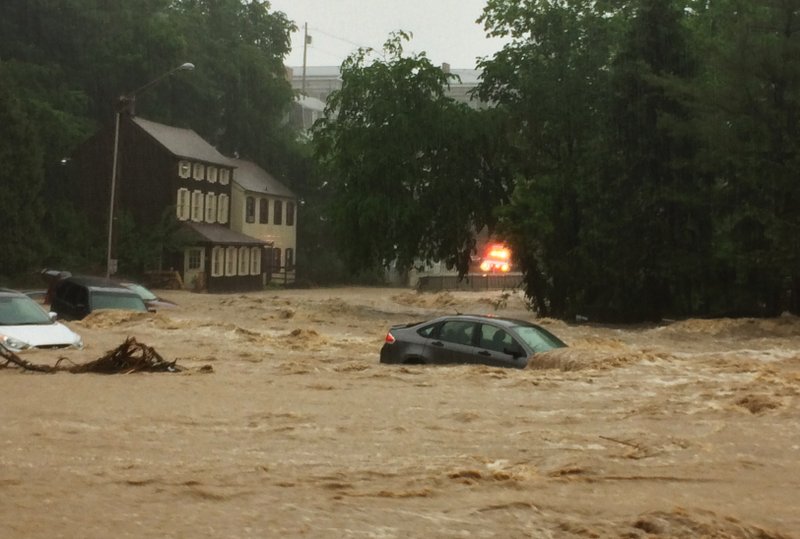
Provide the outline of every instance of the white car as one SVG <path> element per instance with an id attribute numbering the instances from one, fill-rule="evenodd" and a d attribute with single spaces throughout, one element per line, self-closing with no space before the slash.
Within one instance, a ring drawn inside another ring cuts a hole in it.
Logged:
<path id="1" fill-rule="evenodd" d="M 81 337 L 64 325 L 56 321 L 56 313 L 48 313 L 35 301 L 25 294 L 12 290 L 0 288 L 0 345 L 13 352 L 18 352 L 32 348 L 83 348 L 83 343 Z"/>

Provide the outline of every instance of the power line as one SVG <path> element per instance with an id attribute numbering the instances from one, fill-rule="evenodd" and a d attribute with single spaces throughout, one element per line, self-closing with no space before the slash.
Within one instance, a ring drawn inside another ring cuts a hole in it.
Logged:
<path id="1" fill-rule="evenodd" d="M 375 48 L 377 47 L 366 45 L 360 44 L 341 37 L 327 32 L 319 28 L 313 27 L 309 27 L 310 30 L 314 31 L 331 38 L 354 46 L 358 48 Z"/>

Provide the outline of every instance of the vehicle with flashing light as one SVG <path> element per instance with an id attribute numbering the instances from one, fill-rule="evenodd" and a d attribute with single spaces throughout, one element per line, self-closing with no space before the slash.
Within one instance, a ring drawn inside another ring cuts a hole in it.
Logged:
<path id="1" fill-rule="evenodd" d="M 484 273 L 508 273 L 511 269 L 511 251 L 509 247 L 502 243 L 490 243 L 486 248 L 479 264 L 480 271 Z"/>

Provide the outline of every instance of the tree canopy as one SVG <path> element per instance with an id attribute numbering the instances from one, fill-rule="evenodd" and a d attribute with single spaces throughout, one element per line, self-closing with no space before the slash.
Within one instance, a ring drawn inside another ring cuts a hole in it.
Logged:
<path id="1" fill-rule="evenodd" d="M 31 199 L 36 211 L 13 211 L 26 219 L 14 219 L 12 228 L 38 239 L 36 256 L 14 251 L 3 258 L 15 260 L 15 270 L 31 269 L 51 258 L 77 263 L 76 252 L 92 258 L 99 251 L 58 237 L 67 226 L 85 233 L 80 214 L 71 213 L 63 198 L 63 161 L 79 143 L 101 127 L 112 124 L 117 100 L 186 62 L 195 64 L 193 72 L 167 77 L 136 95 L 135 114 L 160 122 L 193 129 L 224 152 L 251 159 L 285 181 L 295 161 L 294 135 L 285 122 L 293 96 L 282 61 L 289 51 L 293 23 L 264 0 L 132 0 L 120 3 L 98 0 L 10 0 L 4 4 L 0 27 L 0 82 L 4 93 L 0 113 L 16 119 L 3 129 L 25 131 L 25 136 L 15 138 L 9 159 L 30 172 L 3 183 L 4 195 L 21 201 Z M 29 225 L 31 218 L 38 223 L 43 217 L 49 226 L 45 229 Z"/>
<path id="2" fill-rule="evenodd" d="M 439 261 L 466 273 L 477 232 L 485 227 L 511 244 L 532 305 L 541 315 L 632 321 L 674 316 L 800 313 L 800 125 L 800 8 L 796 0 L 487 0 L 481 20 L 488 35 L 508 38 L 503 49 L 477 63 L 482 78 L 474 93 L 483 105 L 474 109 L 447 96 L 453 77 L 430 62 L 425 53 L 406 55 L 402 47 L 412 36 L 402 31 L 390 35 L 382 51 L 359 49 L 341 65 L 342 88 L 328 100 L 325 118 L 314 127 L 311 148 L 299 147 L 283 121 L 292 97 L 283 69 L 292 23 L 263 0 L 133 0 L 116 4 L 97 0 L 9 0 L 0 21 L 0 111 L 5 146 L 0 152 L 4 225 L 28 233 L 32 241 L 10 243 L 0 273 L 19 271 L 48 255 L 47 232 L 63 235 L 65 223 L 80 230 L 79 215 L 63 216 L 64 207 L 48 203 L 58 193 L 61 159 L 84 137 L 112 119 L 115 98 L 187 60 L 198 66 L 191 75 L 170 78 L 137 98 L 137 112 L 157 121 L 191 127 L 224 151 L 252 159 L 284 180 L 291 173 L 309 196 L 299 232 L 311 250 L 334 247 L 352 269 L 409 268 L 420 262 Z M 73 250 L 91 252 L 90 243 L 70 245 Z M 331 250 L 316 257 L 331 263 Z"/>
<path id="3" fill-rule="evenodd" d="M 347 59 L 341 68 L 342 88 L 329 97 L 325 118 L 315 126 L 313 137 L 316 154 L 333 194 L 332 217 L 346 259 L 355 267 L 374 267 L 393 263 L 406 270 L 417 261 L 444 260 L 449 266 L 465 270 L 473 247 L 474 230 L 487 220 L 494 199 L 481 198 L 478 146 L 465 142 L 482 130 L 472 109 L 445 96 L 445 89 L 452 77 L 430 62 L 424 53 L 409 56 L 403 55 L 403 44 L 410 37 L 401 31 L 387 41 L 379 58 L 372 50 L 362 49 Z"/>
<path id="4" fill-rule="evenodd" d="M 733 314 L 776 314 L 784 310 L 800 311 L 798 220 L 798 80 L 798 9 L 795 2 L 729 0 L 711 3 L 691 0 L 633 0 L 626 2 L 575 0 L 488 0 L 481 19 L 488 35 L 509 38 L 503 49 L 478 63 L 482 79 L 475 92 L 489 108 L 478 112 L 456 106 L 442 92 L 449 81 L 424 55 L 403 57 L 400 36 L 389 42 L 382 58 L 371 58 L 362 50 L 342 66 L 343 89 L 329 102 L 328 117 L 315 131 L 317 155 L 326 166 L 334 193 L 332 218 L 354 265 L 396 263 L 403 269 L 418 260 L 444 260 L 464 272 L 476 231 L 486 224 L 511 243 L 533 307 L 542 314 L 567 318 L 580 315 L 609 320 L 642 320 L 673 316 Z"/>

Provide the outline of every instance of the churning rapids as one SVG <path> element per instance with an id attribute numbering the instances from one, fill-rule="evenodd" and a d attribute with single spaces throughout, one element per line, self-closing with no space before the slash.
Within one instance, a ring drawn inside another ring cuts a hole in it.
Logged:
<path id="1" fill-rule="evenodd" d="M 69 325 L 84 337 L 84 351 L 37 351 L 23 356 L 33 363 L 55 364 L 59 357 L 78 364 L 96 359 L 131 336 L 187 369 L 179 373 L 112 375 L 26 372 L 16 368 L 0 369 L 0 536 L 7 539 L 98 538 L 396 538 L 783 538 L 800 537 L 800 328 L 799 318 L 690 320 L 650 326 L 612 327 L 539 320 L 571 346 L 537 357 L 525 371 L 475 366 L 388 366 L 377 363 L 387 326 L 454 312 L 491 313 L 533 319 L 518 292 L 462 292 L 427 294 L 387 288 L 343 288 L 212 295 L 164 291 L 180 307 L 154 314 L 101 312 Z"/>

